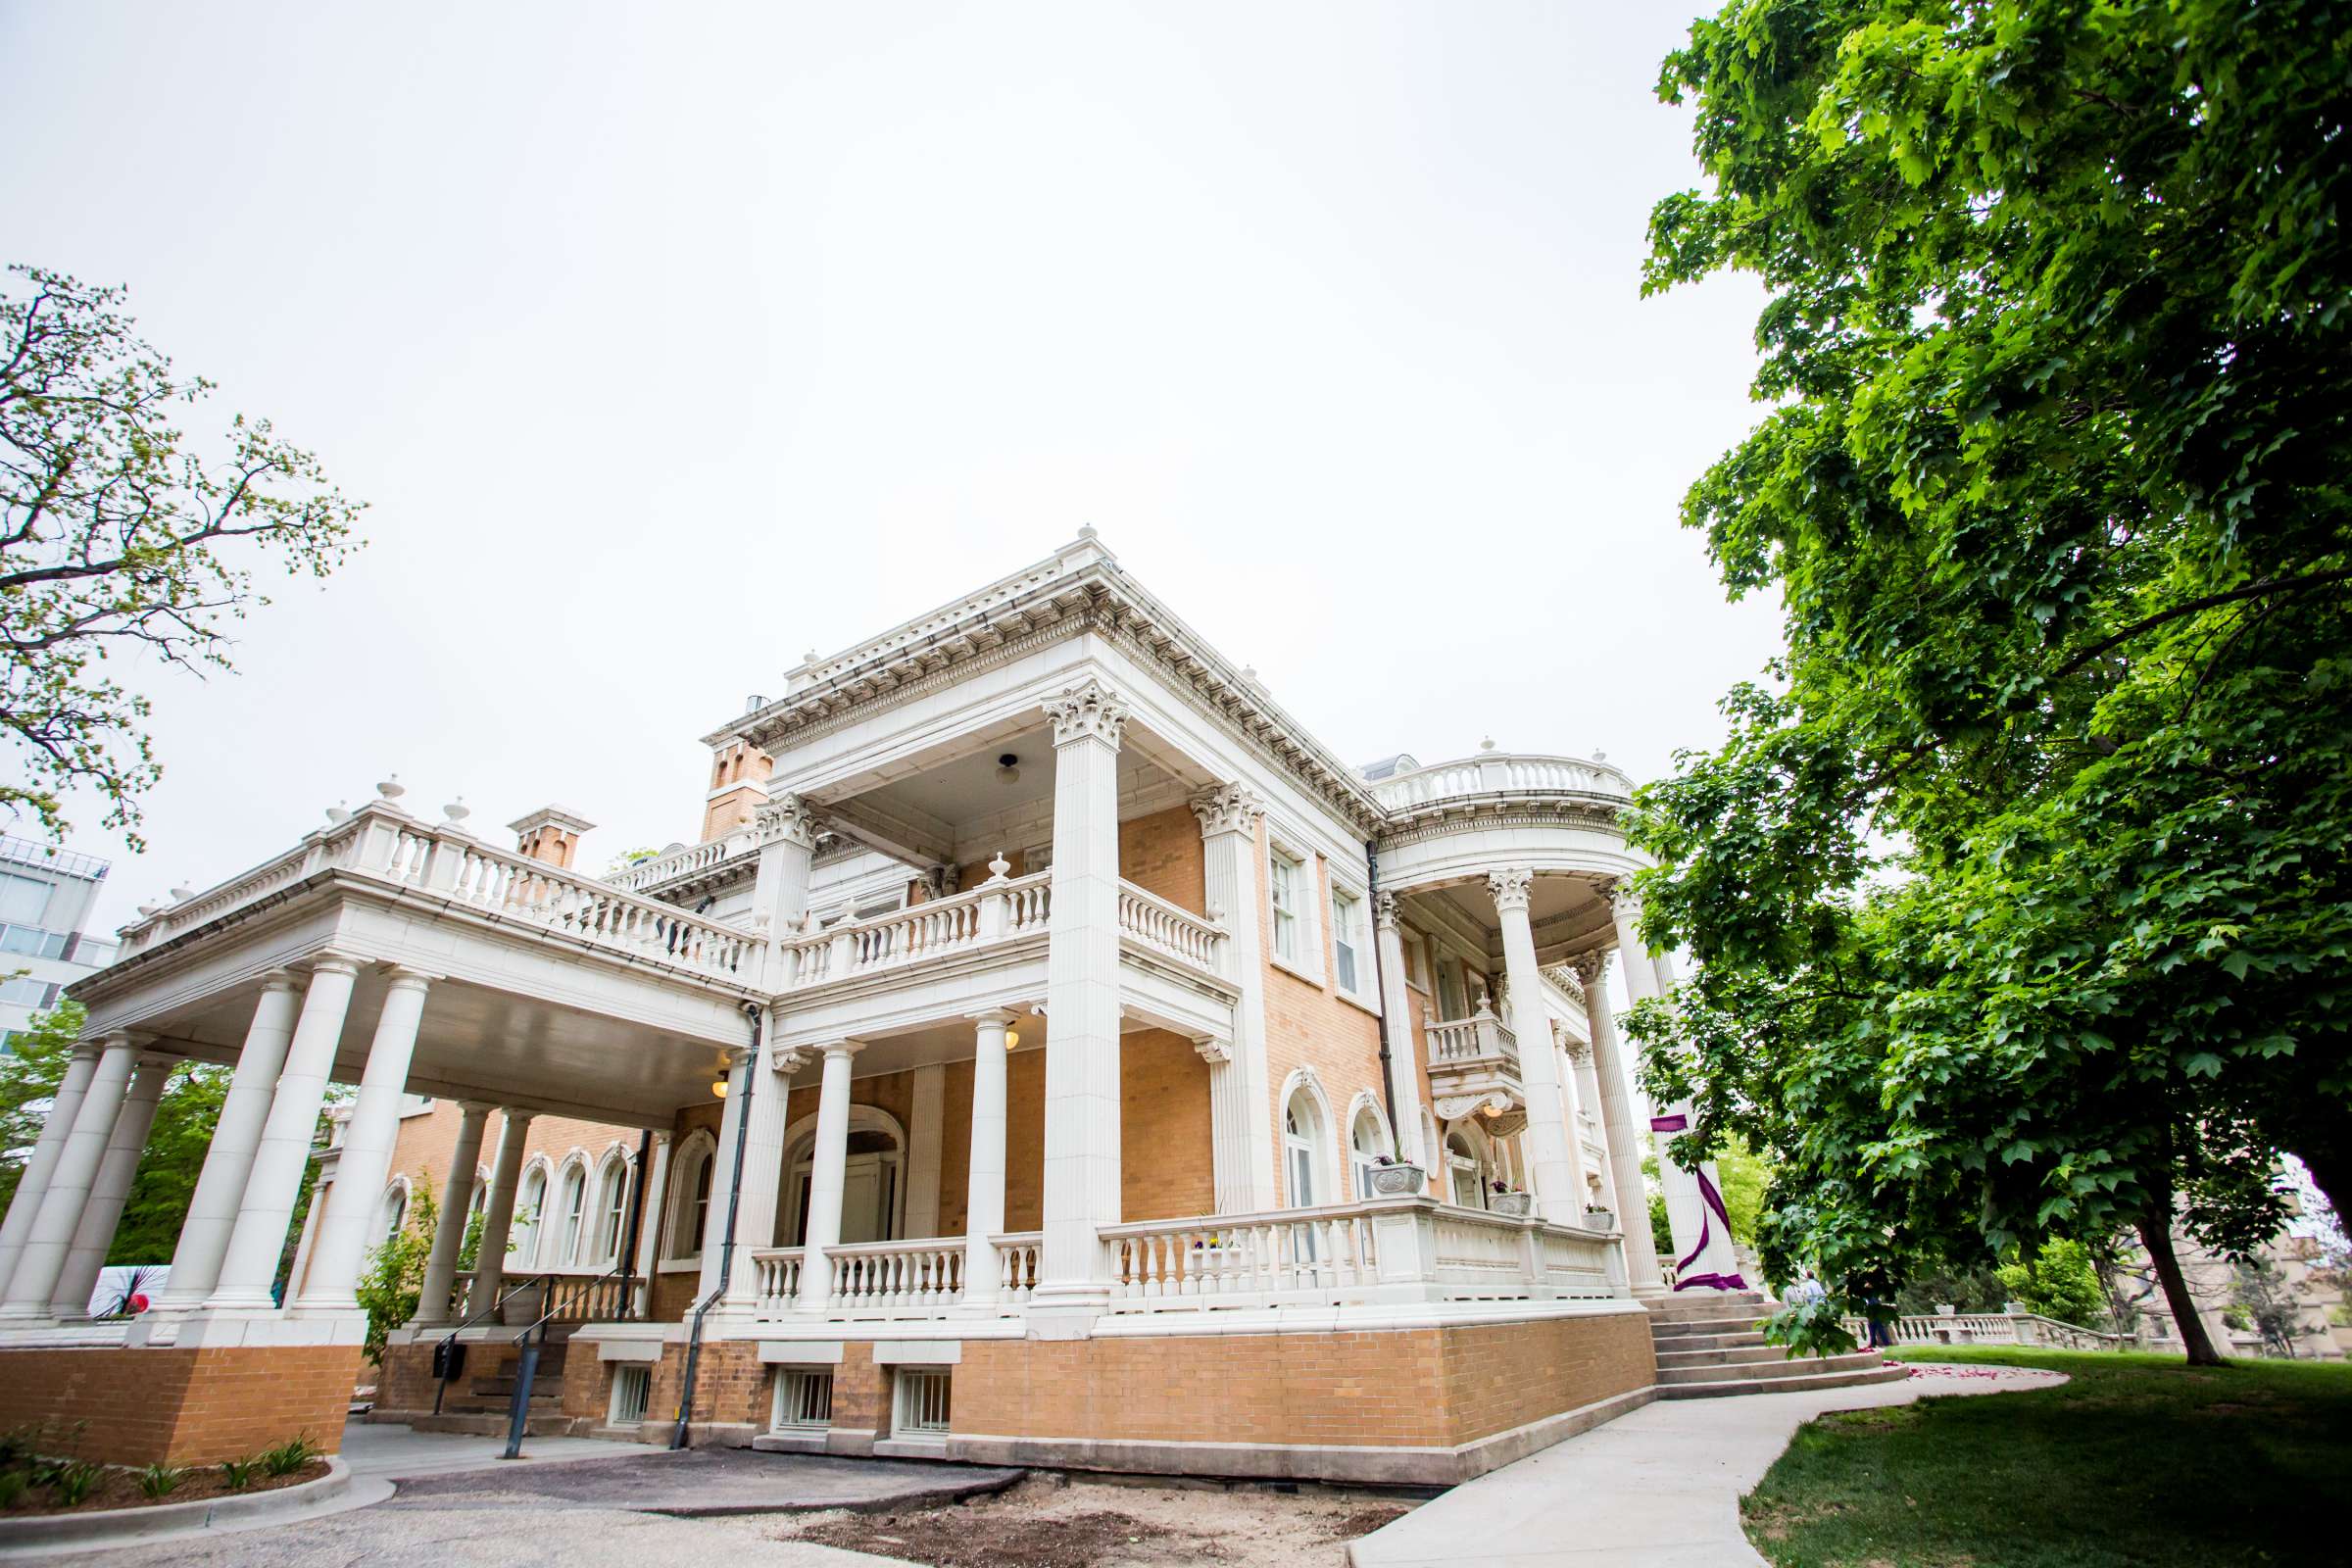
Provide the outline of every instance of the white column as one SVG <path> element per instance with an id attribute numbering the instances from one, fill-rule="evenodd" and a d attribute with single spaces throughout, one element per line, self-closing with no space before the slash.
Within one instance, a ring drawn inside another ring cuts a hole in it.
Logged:
<path id="1" fill-rule="evenodd" d="M 467 1304 L 469 1316 L 483 1313 L 504 1291 L 506 1262 L 520 1176 L 527 1157 L 528 1132 L 534 1113 L 509 1106 L 502 1109 L 502 1135 L 492 1172 L 490 1188 Z"/>
<path id="2" fill-rule="evenodd" d="M 830 1249 L 839 1246 L 851 1100 L 851 1061 L 863 1043 L 845 1041 L 824 1046 L 815 1135 L 812 1148 L 808 1204 L 798 1297 L 799 1309 L 813 1313 L 825 1312 L 831 1296 Z"/>
<path id="3" fill-rule="evenodd" d="M 1069 1319 L 1087 1321 L 1108 1298 L 1099 1229 L 1121 1218 L 1121 1112 L 1117 807 L 1118 749 L 1129 710 L 1122 698 L 1090 676 L 1044 706 L 1054 724 L 1055 752 L 1054 825 L 1049 957 L 1042 1254 L 1033 1309 L 1067 1307 Z"/>
<path id="4" fill-rule="evenodd" d="M 359 1309 L 356 1286 L 371 1245 L 399 1127 L 401 1106 L 431 976 L 406 967 L 393 968 L 341 1149 L 337 1178 L 323 1212 L 309 1273 L 294 1305 L 303 1312 L 347 1312 Z"/>
<path id="5" fill-rule="evenodd" d="M 999 1009 L 971 1015 L 977 1031 L 969 1140 L 965 1247 L 964 1302 L 969 1305 L 993 1301 L 998 1294 L 999 1264 L 992 1238 L 1004 1231 L 1006 1176 L 1007 1029 L 1014 1016 Z"/>
<path id="6" fill-rule="evenodd" d="M 782 1160 L 791 1075 L 803 1064 L 798 1053 L 777 1053 L 770 1038 L 760 1049 L 762 1066 L 749 1111 L 749 1124 L 744 1136 L 744 1172 L 736 1231 L 736 1249 L 725 1300 L 728 1312 L 753 1312 L 759 1296 L 759 1272 L 750 1255 L 753 1250 L 774 1246 L 779 1190 L 783 1180 Z"/>
<path id="7" fill-rule="evenodd" d="M 718 1270 L 727 1253 L 727 1187 L 735 1178 L 735 1146 L 743 1119 L 743 1094 L 760 1065 L 753 1059 L 750 1046 L 738 1046 L 727 1053 L 727 1093 L 718 1109 L 718 1147 L 710 1155 L 710 1207 L 703 1214 L 703 1268 L 695 1283 L 694 1299 L 703 1302 L 718 1288 Z M 760 1093 L 765 1093 L 772 1085 L 760 1084 Z M 752 1167 L 747 1163 L 744 1168 L 747 1181 Z"/>
<path id="8" fill-rule="evenodd" d="M 1211 1061 L 1213 1173 L 1216 1210 L 1228 1213 L 1264 1211 L 1276 1207 L 1274 1141 L 1264 1021 L 1264 956 L 1258 872 L 1262 860 L 1258 831 L 1265 803 L 1243 784 L 1230 783 L 1203 790 L 1191 799 L 1203 836 L 1205 905 L 1228 926 L 1231 978 L 1238 988 L 1233 1032 L 1223 1062 Z"/>
<path id="9" fill-rule="evenodd" d="M 906 1238 L 927 1238 L 939 1235 L 940 1192 L 944 1159 L 946 1064 L 932 1063 L 915 1067 L 911 1072 L 905 1231 Z"/>
<path id="10" fill-rule="evenodd" d="M 1513 1032 L 1517 1038 L 1528 1116 L 1527 1143 L 1536 1211 L 1544 1218 L 1565 1226 L 1583 1224 L 1584 1184 L 1579 1157 L 1568 1133 L 1556 1052 L 1543 1000 L 1541 975 L 1527 907 L 1535 872 L 1523 867 L 1490 873 L 1487 883 L 1500 919 Z"/>
<path id="11" fill-rule="evenodd" d="M 101 1040 L 102 1053 L 74 1116 L 73 1128 L 62 1148 L 5 1296 L 0 1298 L 0 1321 L 34 1322 L 46 1317 L 129 1081 L 137 1052 L 127 1035 L 113 1035 Z"/>
<path id="12" fill-rule="evenodd" d="M 642 1188 L 637 1248 L 633 1264 L 639 1312 L 641 1317 L 651 1299 L 651 1283 L 659 1260 L 662 1220 L 667 1211 L 671 1144 L 670 1131 L 655 1130 L 651 1152 L 651 1166 Z"/>
<path id="13" fill-rule="evenodd" d="M 261 1138 L 293 1031 L 301 991 L 300 977 L 279 970 L 266 975 L 174 1251 L 166 1288 L 155 1303 L 159 1312 L 179 1313 L 199 1307 L 214 1292 L 241 1204 L 255 1151 Z"/>
<path id="14" fill-rule="evenodd" d="M 84 1317 L 100 1272 L 111 1248 L 139 1164 L 144 1153 L 161 1096 L 179 1059 L 160 1054 L 142 1054 L 136 1058 L 134 1073 L 119 1112 L 56 1287 L 52 1292 L 51 1315 L 60 1318 Z"/>
<path id="15" fill-rule="evenodd" d="M 494 1107 L 484 1102 L 460 1102 L 461 1119 L 439 1200 L 437 1226 L 419 1292 L 419 1300 L 415 1321 L 421 1326 L 448 1323 L 456 1271 L 466 1229 L 488 1113 Z"/>
<path id="16" fill-rule="evenodd" d="M 1630 1283 L 1638 1291 L 1660 1291 L 1663 1283 L 1650 1227 L 1645 1184 L 1641 1169 L 1641 1142 L 1623 1058 L 1605 987 L 1605 954 L 1596 950 L 1576 959 L 1576 968 L 1583 985 L 1594 1073 L 1598 1084 L 1597 1110 L 1609 1155 L 1607 1166 L 1619 1218 Z"/>
<path id="17" fill-rule="evenodd" d="M 1384 890 L 1375 895 L 1378 956 L 1383 1009 L 1390 1053 L 1389 1085 L 1397 1125 L 1393 1130 L 1398 1159 L 1434 1172 L 1421 1148 L 1420 1063 L 1417 1058 L 1396 895 Z"/>
<path id="18" fill-rule="evenodd" d="M 102 1054 L 98 1042 L 86 1041 L 74 1045 L 60 1084 L 0 1228 L 0 1295 L 11 1278 Z"/>
<path id="19" fill-rule="evenodd" d="M 310 1158 L 326 1083 L 331 1072 L 359 966 L 354 959 L 337 955 L 317 961 L 254 1158 L 217 1286 L 207 1307 L 268 1309 L 273 1306 L 272 1285 L 305 1168 Z"/>
<path id="20" fill-rule="evenodd" d="M 786 795 L 754 809 L 753 826 L 760 845 L 752 909 L 754 927 L 764 927 L 772 943 L 796 934 L 807 914 L 814 846 L 819 829 L 818 819 L 798 796 Z"/>

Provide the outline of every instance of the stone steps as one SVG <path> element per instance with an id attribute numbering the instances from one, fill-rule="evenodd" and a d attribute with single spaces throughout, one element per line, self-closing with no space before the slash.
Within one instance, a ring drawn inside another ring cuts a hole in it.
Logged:
<path id="1" fill-rule="evenodd" d="M 1905 1368 L 1886 1365 L 1876 1352 L 1858 1351 L 1838 1356 L 1791 1358 L 1784 1348 L 1768 1342 L 1757 1327 L 1773 1308 L 1756 1293 L 1707 1293 L 1697 1296 L 1648 1301 L 1656 1365 L 1656 1396 L 1662 1399 L 1702 1398 L 1838 1388 L 1891 1381 L 1908 1375 Z"/>
<path id="2" fill-rule="evenodd" d="M 1865 1369 L 1882 1364 L 1878 1356 L 1809 1356 L 1790 1358 L 1778 1346 L 1760 1347 L 1773 1357 L 1729 1364 L 1660 1367 L 1656 1376 L 1661 1393 L 1670 1388 L 1732 1381 L 1740 1382 L 1760 1381 L 1783 1384 L 1816 1375 Z"/>
<path id="3" fill-rule="evenodd" d="M 1787 1359 L 1785 1348 L 1777 1345 L 1747 1343 L 1743 1336 L 1740 1343 L 1714 1347 L 1685 1348 L 1682 1342 L 1659 1342 L 1654 1354 L 1659 1369 L 1700 1366 L 1716 1366 L 1781 1362 Z"/>
<path id="4" fill-rule="evenodd" d="M 1906 1367 L 1881 1365 L 1874 1356 L 1868 1365 L 1826 1371 L 1811 1371 L 1795 1376 L 1775 1379 L 1736 1376 L 1718 1380 L 1659 1385 L 1655 1396 L 1661 1399 L 1684 1399 L 1814 1391 L 1896 1381 L 1909 1376 Z M 1849 1358 L 1834 1357 L 1831 1362 L 1842 1361 Z"/>

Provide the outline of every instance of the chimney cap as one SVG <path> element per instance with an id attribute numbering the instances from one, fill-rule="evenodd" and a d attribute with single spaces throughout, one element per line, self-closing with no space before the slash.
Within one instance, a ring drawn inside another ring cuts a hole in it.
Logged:
<path id="1" fill-rule="evenodd" d="M 542 827 L 551 825 L 577 835 L 591 831 L 596 825 L 577 813 L 556 806 L 550 805 L 526 813 L 509 824 L 509 829 L 522 836 Z"/>

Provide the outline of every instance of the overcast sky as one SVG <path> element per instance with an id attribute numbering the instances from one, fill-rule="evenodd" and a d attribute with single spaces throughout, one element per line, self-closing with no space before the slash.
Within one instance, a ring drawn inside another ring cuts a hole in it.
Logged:
<path id="1" fill-rule="evenodd" d="M 1606 754 L 1642 776 L 1721 733 L 1714 701 L 1773 651 L 1772 607 L 1727 604 L 1677 505 L 1690 478 L 1748 428 L 1754 289 L 1742 279 L 1644 302 L 1638 281 L 1648 205 L 1693 180 L 1687 114 L 1654 101 L 1655 72 L 1696 4 L 1172 5 L 188 5 L 0 3 L 3 258 L 125 284 L 146 336 L 220 388 L 214 412 L 266 415 L 366 501 L 369 549 L 325 587 L 291 586 L 244 626 L 237 676 L 153 680 L 164 781 L 146 800 L 149 855 L 131 858 L 81 802 L 74 845 L 118 858 L 100 930 L 175 882 L 201 888 L 275 852 L 394 769 L 426 810 L 462 793 L 486 830 L 550 800 L 598 821 L 585 859 L 696 836 L 710 730 L 810 649 L 832 652 L 1047 554 L 1090 521 L 1126 565 L 1351 761 L 1405 749 L 1433 761 L 1476 747 Z"/>

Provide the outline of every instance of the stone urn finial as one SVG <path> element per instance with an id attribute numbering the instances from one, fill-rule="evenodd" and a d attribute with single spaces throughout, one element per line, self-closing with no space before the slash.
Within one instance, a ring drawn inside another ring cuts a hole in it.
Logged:
<path id="1" fill-rule="evenodd" d="M 406 787 L 399 783 L 397 773 L 393 772 L 375 786 L 379 797 L 388 802 L 396 801 L 407 792 Z"/>

